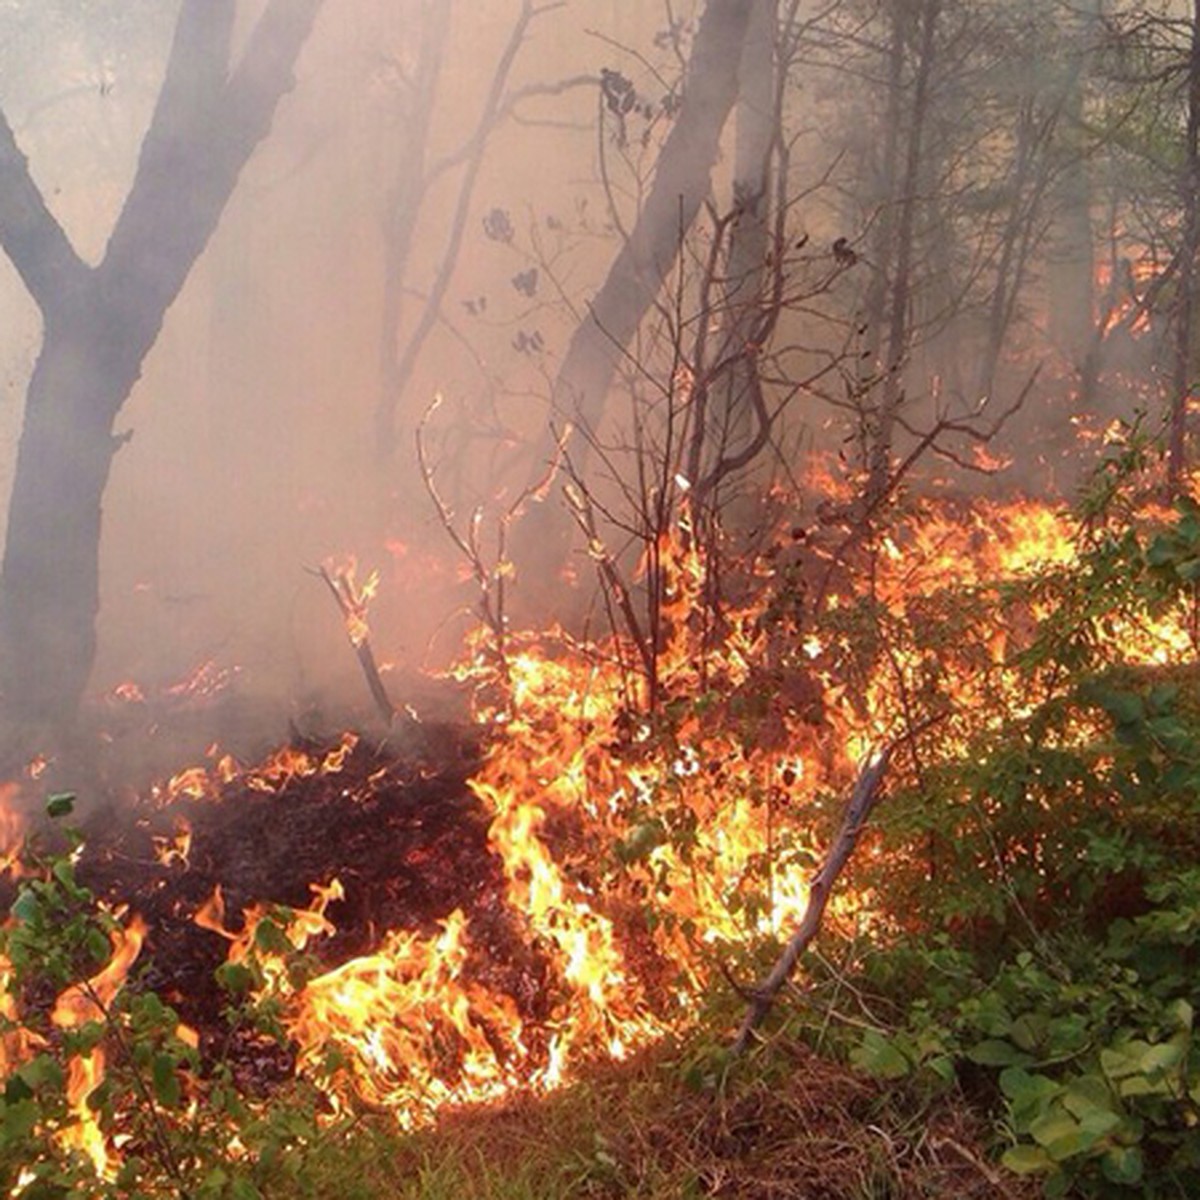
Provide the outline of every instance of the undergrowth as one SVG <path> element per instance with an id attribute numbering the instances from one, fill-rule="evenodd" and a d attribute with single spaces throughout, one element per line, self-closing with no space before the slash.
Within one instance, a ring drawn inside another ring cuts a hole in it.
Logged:
<path id="1" fill-rule="evenodd" d="M 1187 499 L 1147 523 L 1122 506 L 1123 492 L 1101 477 L 1102 503 L 1083 506 L 1077 563 L 1013 581 L 949 590 L 916 600 L 902 612 L 845 615 L 874 629 L 875 642 L 857 646 L 865 672 L 885 639 L 890 663 L 904 663 L 911 717 L 945 708 L 948 728 L 910 748 L 910 762 L 878 818 L 885 856 L 860 863 L 854 878 L 880 916 L 874 928 L 808 962 L 819 996 L 836 997 L 853 1019 L 831 1021 L 817 998 L 793 1018 L 811 1036 L 837 1041 L 854 1065 L 882 1079 L 914 1081 L 932 1089 L 961 1088 L 994 1114 L 994 1142 L 1004 1169 L 1040 1182 L 1045 1195 L 1181 1197 L 1200 1195 L 1200 1064 L 1193 1032 L 1200 982 L 1200 506 Z M 1003 633 L 1005 654 L 976 661 L 969 675 L 954 660 L 995 641 Z M 970 679 L 967 706 L 955 689 Z"/>
<path id="2" fill-rule="evenodd" d="M 269 1095 L 249 1094 L 221 1048 L 202 1055 L 174 1012 L 132 973 L 126 982 L 111 969 L 132 933 L 119 914 L 105 910 L 76 878 L 77 839 L 53 855 L 30 846 L 18 897 L 0 937 L 6 985 L 1 1003 L 0 1190 L 23 1199 L 186 1196 L 204 1200 L 345 1197 L 759 1196 L 1064 1195 L 1182 1197 L 1200 1194 L 1200 1068 L 1193 1036 L 1200 984 L 1200 510 L 1191 500 L 1146 521 L 1127 499 L 1126 464 L 1116 464 L 1081 508 L 1078 558 L 1067 567 L 887 600 L 868 588 L 813 626 L 827 648 L 824 668 L 866 696 L 877 678 L 890 677 L 891 709 L 878 714 L 902 732 L 890 794 L 851 881 L 868 915 L 856 930 L 841 922 L 805 960 L 805 979 L 756 1053 L 735 1064 L 723 1050 L 741 998 L 718 982 L 701 1026 L 684 1045 L 661 1046 L 632 1066 L 601 1068 L 554 1097 L 517 1097 L 499 1109 L 446 1114 L 437 1129 L 409 1135 L 368 1110 L 335 1118 L 322 1091 L 300 1080 Z M 254 955 L 222 970 L 230 1028 L 267 1042 L 287 1042 L 277 1003 L 250 1000 L 267 982 Z M 641 860 L 640 829 L 651 848 L 682 823 L 674 809 L 642 814 L 615 854 L 617 871 Z M 287 950 L 287 916 L 262 921 L 254 937 L 265 955 Z M 103 1056 L 102 1083 L 80 1090 L 78 1074 Z M 120 1164 L 104 1170 L 89 1137 L 120 1151 Z M 291 983 L 301 983 L 312 964 L 290 954 Z M 69 816 L 69 799 L 52 798 L 51 815 Z M 1158 650 L 1153 641 L 1164 622 L 1175 632 Z M 762 966 L 768 947 L 733 968 Z"/>

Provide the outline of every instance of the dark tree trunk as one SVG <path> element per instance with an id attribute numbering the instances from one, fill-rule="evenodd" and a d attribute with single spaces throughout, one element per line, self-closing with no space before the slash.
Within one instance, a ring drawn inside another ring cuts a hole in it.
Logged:
<path id="1" fill-rule="evenodd" d="M 8 532 L 0 584 L 0 648 L 7 713 L 28 720 L 53 722 L 66 715 L 85 687 L 95 653 L 95 620 L 98 610 L 98 561 L 102 499 L 115 446 L 105 414 L 115 406 L 114 384 L 96 367 L 102 351 L 81 323 L 47 323 L 43 346 L 30 383 L 8 518 Z"/>
<path id="2" fill-rule="evenodd" d="M 0 113 L 0 242 L 44 314 L 43 345 L 29 386 L 0 573 L 0 697 L 9 720 L 66 726 L 73 720 L 94 661 L 103 495 L 115 451 L 114 424 L 170 307 L 211 236 L 244 164 L 269 129 L 278 100 L 292 85 L 294 64 L 322 0 L 271 0 L 233 72 L 228 59 L 235 0 L 184 0 L 157 108 L 144 141 L 136 175 L 101 264 L 93 269 L 80 259 L 42 200 L 7 122 Z"/>
<path id="3" fill-rule="evenodd" d="M 1083 377 L 1087 372 L 1095 297 L 1095 248 L 1092 224 L 1092 168 L 1085 142 L 1085 81 L 1102 16 L 1102 0 L 1091 0 L 1069 21 L 1068 29 L 1078 47 L 1063 96 L 1063 117 L 1065 156 L 1053 186 L 1055 209 L 1051 237 L 1053 266 L 1049 277 L 1050 291 L 1049 325 L 1053 341 L 1060 347 L 1067 362 Z M 1092 406 L 1093 395 L 1081 388 L 1080 405 L 1085 412 Z"/>
<path id="4" fill-rule="evenodd" d="M 595 432 L 604 414 L 609 389 L 618 365 L 656 299 L 711 188 L 711 174 L 718 155 L 721 136 L 737 96 L 739 65 L 754 5 L 744 0 L 708 0 L 698 25 L 684 81 L 682 103 L 658 157 L 653 182 L 635 222 L 571 340 L 552 387 L 552 400 L 561 425 Z M 570 524 L 560 510 L 548 503 L 532 506 L 515 528 L 511 542 L 513 560 L 530 575 L 557 571 L 569 551 Z M 530 489 L 542 488 L 548 466 L 557 456 L 558 444 L 550 421 L 534 447 Z M 543 600 L 527 588 L 523 596 L 532 616 Z M 575 459 L 578 466 L 586 452 L 586 442 Z"/>
<path id="5" fill-rule="evenodd" d="M 878 210 L 871 237 L 871 258 L 874 268 L 864 301 L 863 315 L 866 331 L 866 351 L 860 360 L 864 371 L 858 382 L 864 390 L 874 385 L 883 368 L 882 355 L 887 309 L 887 299 L 895 254 L 895 229 L 899 189 L 898 182 L 905 45 L 903 14 L 895 7 L 891 14 L 886 76 L 886 101 L 880 133 L 882 153 L 875 185 L 875 200 Z"/>
<path id="6" fill-rule="evenodd" d="M 1016 150 L 1014 163 L 1009 173 L 1011 196 L 1001 238 L 995 276 L 988 306 L 987 334 L 976 383 L 976 398 L 992 395 L 1001 358 L 1026 280 L 1032 252 L 1038 240 L 1044 198 L 1051 181 L 1050 147 L 1062 106 L 1056 101 L 1049 108 L 1039 107 L 1036 97 L 1026 97 L 1021 101 L 1016 120 Z"/>
<path id="7" fill-rule="evenodd" d="M 911 346 L 911 328 L 910 311 L 917 207 L 920 201 L 918 184 L 922 167 L 923 138 L 928 114 L 930 87 L 934 68 L 935 34 L 942 0 L 924 0 L 920 8 L 919 43 L 916 63 L 896 233 L 896 266 L 890 289 L 888 323 L 882 394 L 876 412 L 869 449 L 867 483 L 865 501 L 868 508 L 873 507 L 884 494 L 890 480 L 892 447 L 899 410 L 904 398 L 903 368 Z"/>
<path id="8" fill-rule="evenodd" d="M 775 50 L 779 0 L 755 0 L 742 56 L 736 113 L 736 140 L 734 170 L 734 198 L 739 214 L 730 236 L 724 316 L 726 343 L 732 349 L 749 340 L 761 313 L 768 250 L 772 158 L 779 129 Z M 722 457 L 754 435 L 754 421 L 750 413 L 749 392 L 756 383 L 757 367 L 754 358 L 745 355 L 738 360 L 718 394 L 717 453 Z"/>
<path id="9" fill-rule="evenodd" d="M 1200 0 L 1194 0 L 1188 70 L 1186 145 L 1181 185 L 1183 217 L 1183 229 L 1177 285 L 1178 295 L 1175 317 L 1175 346 L 1169 405 L 1168 486 L 1173 495 L 1180 490 L 1186 468 L 1186 431 L 1192 380 L 1193 336 L 1197 256 L 1200 251 Z"/>

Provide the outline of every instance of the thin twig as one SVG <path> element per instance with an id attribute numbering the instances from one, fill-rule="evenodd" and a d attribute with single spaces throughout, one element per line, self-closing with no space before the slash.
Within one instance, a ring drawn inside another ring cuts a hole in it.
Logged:
<path id="1" fill-rule="evenodd" d="M 348 585 L 344 579 L 335 580 L 323 565 L 319 570 L 312 572 L 325 582 L 336 602 L 346 624 L 348 637 L 357 657 L 376 708 L 386 724 L 390 726 L 394 721 L 397 711 L 388 694 L 379 672 L 362 616 L 349 592 Z M 354 631 L 350 628 L 352 622 L 360 627 Z"/>

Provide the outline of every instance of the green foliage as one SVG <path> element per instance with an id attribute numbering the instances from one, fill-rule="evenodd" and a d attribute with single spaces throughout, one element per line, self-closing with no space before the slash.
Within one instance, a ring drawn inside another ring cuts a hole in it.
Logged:
<path id="1" fill-rule="evenodd" d="M 891 852 L 856 875 L 896 920 L 862 961 L 866 992 L 894 1005 L 895 1019 L 853 1033 L 850 1054 L 855 1066 L 876 1076 L 982 1088 L 996 1106 L 1003 1164 L 1013 1172 L 1041 1177 L 1046 1195 L 1200 1195 L 1200 1055 L 1196 1054 L 1194 1016 L 1200 996 L 1200 508 L 1187 498 L 1155 526 L 1130 518 L 1120 467 L 1087 497 L 1077 563 L 1027 578 L 915 598 L 900 616 L 867 602 L 839 617 L 845 631 L 856 620 L 873 632 L 847 641 L 863 679 L 890 662 L 906 683 L 911 719 L 946 708 L 954 713 L 944 729 L 917 747 L 911 771 L 880 814 Z M 977 654 L 999 630 L 1009 651 L 1001 659 Z M 1151 640 L 1165 621 L 1172 631 L 1156 650 Z M 971 711 L 954 690 L 971 680 Z"/>
<path id="2" fill-rule="evenodd" d="M 99 984 L 123 935 L 123 924 L 75 879 L 74 858 L 81 845 L 78 833 L 65 830 L 67 852 L 45 853 L 27 845 L 27 871 L 0 936 L 0 952 L 7 961 L 6 994 L 0 1005 L 0 1064 L 6 1072 L 0 1097 L 0 1190 L 22 1200 L 189 1197 L 199 1200 L 259 1200 L 266 1195 L 304 1196 L 307 1158 L 341 1133 L 338 1126 L 317 1121 L 323 1098 L 299 1082 L 273 1097 L 270 1105 L 245 1098 L 230 1060 L 200 1054 L 170 1006 L 131 975 L 114 991 Z M 277 1005 L 254 1003 L 250 997 L 264 976 L 254 953 L 244 963 L 224 966 L 218 975 L 228 994 L 231 1030 L 242 1024 L 282 1038 Z M 80 1147 L 83 1114 L 68 1092 L 74 1073 L 102 1056 L 103 1068 L 85 1094 L 86 1111 L 105 1145 L 120 1143 L 120 1160 L 102 1171 Z M 287 951 L 300 972 L 304 969 L 279 921 L 264 920 L 260 939 L 263 949 Z M 69 1027 L 53 1019 L 54 1001 L 65 992 L 75 1000 L 78 1022 Z M 46 804 L 51 819 L 70 815 L 71 798 L 57 795 Z"/>

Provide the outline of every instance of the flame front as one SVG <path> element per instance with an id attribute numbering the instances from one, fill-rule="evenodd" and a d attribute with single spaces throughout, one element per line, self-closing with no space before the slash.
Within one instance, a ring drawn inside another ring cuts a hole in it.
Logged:
<path id="1" fill-rule="evenodd" d="M 280 998 L 301 1071 L 322 1081 L 335 1109 L 366 1103 L 412 1125 L 448 1104 L 496 1099 L 516 1088 L 547 1089 L 561 1083 L 593 1056 L 620 1057 L 693 1019 L 695 999 L 736 949 L 761 936 L 786 936 L 808 904 L 808 881 L 828 830 L 827 798 L 841 791 L 863 755 L 906 728 L 929 695 L 951 696 L 954 712 L 938 733 L 940 754 L 964 753 L 968 714 L 1020 713 L 1030 703 L 1014 659 L 1051 615 L 1035 591 L 1011 610 L 993 604 L 994 618 L 964 645 L 897 637 L 855 678 L 861 626 L 838 623 L 864 601 L 879 629 L 908 628 L 942 594 L 960 598 L 1046 567 L 1068 569 L 1077 561 L 1078 528 L 1063 511 L 1043 504 L 978 504 L 966 513 L 933 509 L 872 542 L 868 592 L 829 590 L 821 613 L 798 615 L 779 602 L 787 578 L 774 559 L 754 567 L 768 602 L 722 612 L 718 639 L 703 619 L 707 581 L 703 561 L 688 536 L 664 539 L 642 567 L 664 596 L 653 683 L 628 666 L 640 657 L 625 637 L 581 645 L 564 634 L 506 636 L 503 690 L 479 688 L 494 706 L 479 714 L 493 731 L 490 747 L 469 786 L 490 817 L 488 844 L 502 870 L 505 913 L 521 960 L 508 975 L 492 969 L 487 929 L 468 908 L 455 909 L 433 927 L 389 930 L 373 951 L 316 976 L 297 971 L 263 922 L 283 928 L 296 952 L 336 932 L 329 912 L 344 891 L 337 879 L 318 887 L 304 910 L 253 905 L 231 931 L 219 888 L 195 919 L 227 941 L 232 962 L 253 961 L 264 990 Z M 348 734 L 340 746 L 320 756 L 286 748 L 250 771 L 212 752 L 210 765 L 179 773 L 156 799 L 216 800 L 229 781 L 279 796 L 294 780 L 343 771 L 357 741 Z M 1196 657 L 1189 614 L 1113 613 L 1102 628 L 1122 661 L 1152 664 Z M 111 983 L 100 976 L 61 998 L 59 1023 L 91 1019 Z M 102 1139 L 82 1115 L 104 1063 L 95 1055 L 71 1084 L 89 1154 L 102 1155 Z M 828 920 L 875 920 L 869 896 L 843 886 L 829 909 Z M 495 682 L 496 654 L 487 646 L 462 668 L 462 675 Z M 160 846 L 164 862 L 187 864 L 186 830 L 182 826 Z M 141 934 L 135 924 L 114 955 L 114 972 L 128 969 Z M 651 693 L 660 711 L 647 716 Z"/>

